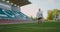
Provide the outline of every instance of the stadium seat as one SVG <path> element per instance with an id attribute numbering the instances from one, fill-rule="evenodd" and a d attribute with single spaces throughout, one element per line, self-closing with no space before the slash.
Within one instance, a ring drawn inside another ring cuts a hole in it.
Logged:
<path id="1" fill-rule="evenodd" d="M 29 19 L 29 17 L 24 14 L 21 12 L 20 12 L 9 10 L 4 9 L 0 8 L 0 19 L 16 19 L 14 20 L 18 19 L 16 20 L 20 19 L 18 20 L 23 19 Z M 1 15 L 2 15 L 2 16 L 1 17 Z"/>
<path id="2" fill-rule="evenodd" d="M 5 14 L 2 10 L 2 8 L 0 8 L 0 14 Z"/>

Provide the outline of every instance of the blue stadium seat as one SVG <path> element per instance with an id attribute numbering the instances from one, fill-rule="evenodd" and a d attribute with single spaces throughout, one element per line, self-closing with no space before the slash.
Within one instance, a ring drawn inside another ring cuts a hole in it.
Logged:
<path id="1" fill-rule="evenodd" d="M 2 10 L 2 8 L 0 8 L 0 14 L 5 14 Z"/>
<path id="2" fill-rule="evenodd" d="M 12 11 L 8 10 L 4 11 L 10 15 L 14 15 L 14 13 Z"/>
<path id="3" fill-rule="evenodd" d="M 20 12 L 9 10 L 4 9 L 4 11 L 1 7 L 0 9 L 0 18 L 3 19 L 9 19 L 7 18 L 12 19 L 18 19 L 16 20 L 20 19 L 24 19 L 24 18 L 28 19 L 29 17 L 24 14 L 21 12 Z M 2 15 L 4 16 L 1 16 Z"/>

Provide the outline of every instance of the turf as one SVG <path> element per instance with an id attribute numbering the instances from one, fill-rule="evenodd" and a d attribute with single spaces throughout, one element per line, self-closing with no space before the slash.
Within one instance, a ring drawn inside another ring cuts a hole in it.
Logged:
<path id="1" fill-rule="evenodd" d="M 30 23 L 18 24 L 10 24 L 4 25 L 0 25 L 0 32 L 60 32 L 60 22 L 44 22 L 40 24 L 34 23 Z"/>

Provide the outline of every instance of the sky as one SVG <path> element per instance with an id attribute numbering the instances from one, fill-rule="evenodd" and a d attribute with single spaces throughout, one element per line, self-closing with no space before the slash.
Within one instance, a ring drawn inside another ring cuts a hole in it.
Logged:
<path id="1" fill-rule="evenodd" d="M 46 18 L 47 16 L 48 9 L 49 10 L 56 9 L 60 9 L 60 0 L 28 0 L 32 3 L 21 7 L 21 12 L 25 14 L 30 17 L 33 16 L 31 17 L 36 17 L 36 15 L 39 9 L 40 8 L 43 13 L 43 17 Z"/>

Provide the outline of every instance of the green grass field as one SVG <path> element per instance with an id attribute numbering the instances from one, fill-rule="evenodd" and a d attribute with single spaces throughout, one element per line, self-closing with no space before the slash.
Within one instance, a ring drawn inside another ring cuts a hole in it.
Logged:
<path id="1" fill-rule="evenodd" d="M 40 24 L 35 23 L 31 23 L 19 24 L 10 24 L 4 25 L 0 25 L 0 32 L 60 32 L 60 22 L 44 22 Z"/>

